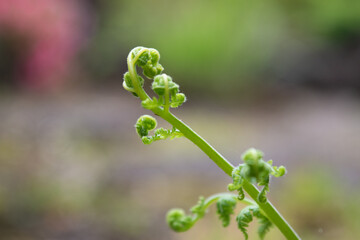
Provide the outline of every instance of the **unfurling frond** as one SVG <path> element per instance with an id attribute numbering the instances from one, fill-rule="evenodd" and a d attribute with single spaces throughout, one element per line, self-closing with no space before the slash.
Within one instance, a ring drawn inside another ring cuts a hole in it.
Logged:
<path id="1" fill-rule="evenodd" d="M 265 235 L 269 230 L 272 225 L 270 221 L 265 215 L 261 213 L 260 208 L 257 206 L 251 205 L 253 206 L 244 207 L 246 208 L 242 209 L 238 216 L 236 218 L 237 224 L 238 222 L 238 227 L 244 235 L 244 236 L 246 240 L 248 239 L 247 227 L 248 227 L 250 222 L 252 222 L 254 216 L 258 219 L 259 223 L 258 233 L 261 239 L 263 239 Z"/>
<path id="2" fill-rule="evenodd" d="M 217 201 L 217 213 L 219 214 L 219 218 L 222 222 L 223 226 L 226 227 L 229 225 L 230 221 L 230 215 L 232 215 L 236 206 L 237 201 L 236 200 L 233 196 L 230 196 L 226 195 L 222 197 Z"/>
<path id="3" fill-rule="evenodd" d="M 139 47 L 135 47 L 130 53 L 131 58 L 136 61 L 134 63 L 143 69 L 143 74 L 150 79 L 153 79 L 156 75 L 161 74 L 161 73 L 164 69 L 161 64 L 159 64 L 160 55 L 158 51 L 155 49 L 151 48 Z"/>
<path id="4" fill-rule="evenodd" d="M 242 156 L 244 163 L 233 169 L 232 174 L 233 182 L 227 186 L 230 191 L 239 191 L 239 196 L 243 196 L 243 189 L 242 191 L 243 181 L 245 180 L 263 187 L 258 196 L 258 201 L 261 203 L 266 203 L 267 199 L 266 195 L 269 190 L 270 176 L 281 177 L 287 172 L 284 166 L 277 167 L 272 165 L 272 160 L 265 162 L 263 159 L 264 154 L 260 151 L 256 149 L 252 148 L 245 152 Z"/>
<path id="5" fill-rule="evenodd" d="M 193 223 L 192 217 L 190 216 L 185 214 L 184 210 L 180 209 L 171 209 L 167 214 L 166 220 L 171 229 L 177 232 L 182 232 L 186 231 L 192 227 Z"/>
<path id="6" fill-rule="evenodd" d="M 147 115 L 142 115 L 137 121 L 135 125 L 136 132 L 137 132 L 140 137 L 143 137 L 148 136 L 149 131 L 155 129 L 157 123 L 156 119 L 151 116 Z"/>

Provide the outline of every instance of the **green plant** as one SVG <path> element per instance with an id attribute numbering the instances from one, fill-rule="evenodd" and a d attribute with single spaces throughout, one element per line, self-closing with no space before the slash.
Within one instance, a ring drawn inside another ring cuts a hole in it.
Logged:
<path id="1" fill-rule="evenodd" d="M 233 212 L 238 200 L 248 205 L 240 212 L 236 218 L 239 228 L 243 233 L 246 239 L 248 238 L 246 228 L 254 217 L 258 219 L 260 224 L 258 232 L 262 239 L 272 225 L 276 225 L 287 239 L 301 239 L 270 202 L 267 201 L 266 194 L 269 190 L 269 184 L 270 176 L 280 177 L 284 175 L 286 171 L 285 167 L 281 166 L 280 167 L 272 166 L 272 160 L 264 161 L 262 152 L 253 148 L 246 151 L 242 156 L 244 162 L 236 167 L 232 166 L 228 161 L 209 144 L 189 127 L 170 112 L 170 108 L 176 108 L 183 104 L 186 100 L 185 94 L 179 92 L 179 85 L 174 82 L 170 76 L 162 73 L 163 68 L 159 62 L 160 56 L 158 51 L 152 48 L 136 47 L 129 54 L 127 59 L 128 71 L 124 75 L 123 87 L 141 100 L 142 106 L 146 109 L 150 110 L 156 115 L 168 121 L 173 127 L 169 130 L 161 128 L 155 129 L 157 125 L 156 119 L 148 115 L 141 116 L 137 121 L 135 127 L 136 131 L 141 138 L 144 144 L 149 144 L 155 141 L 168 138 L 186 137 L 196 145 L 206 154 L 227 174 L 232 177 L 233 182 L 228 185 L 228 190 L 233 191 L 238 191 L 237 195 L 226 193 L 214 195 L 206 199 L 201 196 L 197 205 L 191 208 L 191 214 L 187 215 L 182 209 L 174 209 L 169 211 L 167 217 L 167 221 L 169 225 L 174 231 L 181 232 L 186 231 L 192 227 L 197 221 L 205 215 L 206 210 L 211 204 L 216 202 L 217 212 L 224 227 L 228 226 L 230 221 L 230 216 Z M 150 98 L 143 88 L 144 81 L 142 77 L 138 75 L 136 68 L 137 66 L 143 69 L 143 75 L 150 79 L 153 79 L 152 88 L 158 97 Z M 253 200 L 245 198 L 244 190 L 250 196 Z M 264 187 L 260 192 L 253 184 Z M 149 132 L 154 130 L 154 135 L 150 136 Z"/>

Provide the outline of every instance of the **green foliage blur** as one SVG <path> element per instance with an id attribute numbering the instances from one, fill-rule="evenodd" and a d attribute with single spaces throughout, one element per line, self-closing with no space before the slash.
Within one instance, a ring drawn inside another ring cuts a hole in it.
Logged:
<path id="1" fill-rule="evenodd" d="M 119 67 L 126 68 L 123 61 L 129 50 L 136 46 L 152 47 L 158 49 L 162 56 L 161 63 L 166 67 L 165 71 L 185 88 L 197 92 L 206 88 L 216 93 L 243 92 L 248 90 L 247 86 L 257 86 L 271 83 L 271 79 L 267 78 L 266 71 L 277 56 L 285 56 L 290 52 L 300 52 L 311 49 L 323 48 L 330 44 L 338 44 L 350 37 L 360 33 L 360 2 L 355 0 L 339 0 L 325 1 L 321 0 L 291 1 L 278 0 L 260 1 L 231 0 L 219 1 L 207 1 L 203 0 L 195 1 L 162 1 L 158 0 L 152 1 L 119 1 L 109 0 L 100 3 L 97 30 L 87 54 L 88 66 L 98 78 L 108 77 L 118 71 Z"/>

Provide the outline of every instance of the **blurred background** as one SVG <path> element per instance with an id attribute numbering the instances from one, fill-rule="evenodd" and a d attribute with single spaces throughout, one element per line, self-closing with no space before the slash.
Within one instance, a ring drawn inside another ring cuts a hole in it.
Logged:
<path id="1" fill-rule="evenodd" d="M 251 146 L 264 150 L 266 159 L 273 159 L 277 165 L 285 165 L 289 171 L 285 177 L 273 180 L 269 198 L 304 239 L 360 239 L 360 160 L 360 1 L 354 0 L 274 0 L 260 1 L 230 0 L 137 1 L 123 0 L 1 0 L 0 5 L 0 239 L 17 240 L 54 239 L 73 240 L 133 240 L 238 239 L 243 238 L 234 221 L 227 229 L 222 228 L 214 209 L 190 231 L 178 234 L 170 231 L 165 222 L 166 211 L 174 206 L 188 209 L 197 202 L 198 197 L 225 191 L 230 179 L 198 149 L 186 139 L 156 142 L 149 146 L 142 145 L 133 128 L 138 116 L 149 112 L 141 108 L 139 101 L 122 88 L 122 76 L 126 69 L 126 58 L 129 51 L 136 46 L 154 47 L 160 51 L 162 64 L 188 97 L 188 102 L 174 112 L 207 140 L 234 164 L 240 163 L 240 154 Z M 275 227 L 268 235 L 268 239 L 284 239 Z M 254 221 L 250 228 L 250 239 L 257 239 Z M 159 119 L 160 126 L 170 126 Z"/>

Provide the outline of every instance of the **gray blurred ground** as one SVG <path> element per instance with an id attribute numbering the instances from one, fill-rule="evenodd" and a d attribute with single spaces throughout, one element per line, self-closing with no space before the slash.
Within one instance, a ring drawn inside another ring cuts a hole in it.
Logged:
<path id="1" fill-rule="evenodd" d="M 11 95 L 0 98 L 0 231 L 6 239 L 217 239 L 239 239 L 240 235 L 233 223 L 229 230 L 222 229 L 213 211 L 188 233 L 174 234 L 167 227 L 163 217 L 170 207 L 182 207 L 186 209 L 195 204 L 199 195 L 207 196 L 214 193 L 225 191 L 229 180 L 206 156 L 186 139 L 179 139 L 158 142 L 146 147 L 136 135 L 133 126 L 139 116 L 148 112 L 140 108 L 138 100 L 121 90 L 113 93 L 70 93 L 54 97 L 23 95 Z M 219 104 L 187 104 L 174 112 L 216 148 L 234 164 L 239 163 L 241 153 L 249 147 L 255 147 L 265 151 L 265 159 L 273 159 L 277 165 L 286 165 L 289 173 L 284 179 L 274 179 L 270 196 L 274 203 L 306 239 L 349 239 L 356 239 L 360 236 L 356 226 L 360 221 L 350 217 L 360 211 L 355 202 L 360 199 L 360 160 L 360 100 L 349 95 L 333 94 L 316 94 L 309 92 L 299 92 L 278 101 L 263 101 L 249 106 L 237 105 L 223 107 Z M 282 239 L 274 228 L 269 235 L 276 239 Z M 338 217 L 346 210 L 350 216 Z M 169 126 L 160 120 L 159 125 Z"/>

